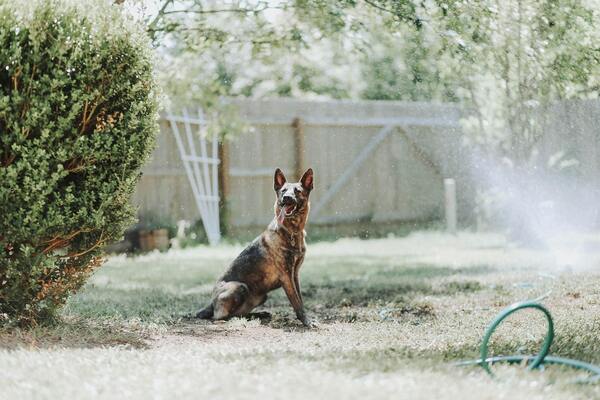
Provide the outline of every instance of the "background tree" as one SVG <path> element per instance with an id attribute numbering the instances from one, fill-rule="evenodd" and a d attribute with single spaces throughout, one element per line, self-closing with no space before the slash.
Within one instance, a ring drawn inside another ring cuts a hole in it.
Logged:
<path id="1" fill-rule="evenodd" d="M 437 80 L 450 87 L 459 102 L 474 110 L 475 114 L 465 120 L 465 130 L 469 143 L 480 146 L 519 163 L 529 162 L 537 144 L 543 135 L 537 118 L 548 105 L 555 101 L 576 98 L 597 97 L 600 60 L 599 3 L 595 1 L 571 0 L 512 0 L 504 1 L 490 0 L 475 2 L 461 0 L 420 2 L 399 2 L 387 0 L 374 0 L 367 2 L 389 16 L 387 26 L 391 33 L 401 32 L 409 26 L 419 39 L 426 44 L 428 55 L 423 62 L 433 72 L 431 81 Z"/>

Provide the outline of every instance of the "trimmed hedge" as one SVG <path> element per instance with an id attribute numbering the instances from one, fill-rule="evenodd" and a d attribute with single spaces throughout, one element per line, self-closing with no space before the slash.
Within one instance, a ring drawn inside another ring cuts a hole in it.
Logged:
<path id="1" fill-rule="evenodd" d="M 102 261 L 102 246 L 122 236 L 124 228 L 133 222 L 134 211 L 129 202 L 144 163 L 153 148 L 157 128 L 157 91 L 152 70 L 151 48 L 145 34 L 141 28 L 121 14 L 121 8 L 107 1 L 36 0 L 28 2 L 4 2 L 0 6 L 0 323 L 30 324 L 53 316 L 71 293 L 80 288 L 90 274 Z"/>

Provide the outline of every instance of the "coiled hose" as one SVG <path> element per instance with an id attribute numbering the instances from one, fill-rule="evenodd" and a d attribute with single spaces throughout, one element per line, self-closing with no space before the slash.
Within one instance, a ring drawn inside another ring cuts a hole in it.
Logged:
<path id="1" fill-rule="evenodd" d="M 505 362 L 510 364 L 521 363 L 525 363 L 528 370 L 538 369 L 544 365 L 551 364 L 568 366 L 573 368 L 587 371 L 591 374 L 589 377 L 576 380 L 577 383 L 591 383 L 600 381 L 600 367 L 592 364 L 577 360 L 567 358 L 548 356 L 549 350 L 554 338 L 554 324 L 550 312 L 542 305 L 537 301 L 547 296 L 541 296 L 540 298 L 532 300 L 528 300 L 516 303 L 506 308 L 498 314 L 488 327 L 484 335 L 480 348 L 480 358 L 476 360 L 471 360 L 460 362 L 456 365 L 480 365 L 490 376 L 494 376 L 490 367 L 492 363 Z M 538 310 L 544 314 L 548 323 L 548 327 L 546 335 L 540 351 L 537 355 L 517 355 L 488 357 L 488 346 L 490 338 L 499 325 L 510 315 L 522 309 L 533 309 Z"/>

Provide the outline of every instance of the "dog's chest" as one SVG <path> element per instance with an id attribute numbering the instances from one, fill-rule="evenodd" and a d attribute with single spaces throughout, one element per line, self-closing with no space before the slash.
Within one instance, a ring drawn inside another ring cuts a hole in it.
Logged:
<path id="1" fill-rule="evenodd" d="M 288 235 L 284 236 L 276 234 L 267 235 L 266 242 L 268 249 L 269 257 L 279 270 L 288 270 L 298 268 L 303 259 L 306 249 L 304 232 L 293 235 Z"/>

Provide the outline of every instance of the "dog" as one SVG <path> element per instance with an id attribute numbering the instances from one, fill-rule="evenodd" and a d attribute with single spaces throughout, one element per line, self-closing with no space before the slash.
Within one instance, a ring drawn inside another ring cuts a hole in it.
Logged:
<path id="1" fill-rule="evenodd" d="M 298 319 L 307 327 L 316 327 L 315 323 L 307 317 L 304 309 L 299 280 L 299 271 L 306 253 L 305 230 L 310 207 L 309 197 L 313 187 L 313 170 L 309 168 L 303 175 L 299 182 L 288 183 L 282 171 L 278 167 L 274 174 L 274 189 L 277 197 L 274 206 L 275 217 L 264 232 L 248 245 L 237 257 L 216 283 L 210 304 L 197 312 L 196 317 L 202 319 L 224 320 L 229 318 L 246 316 L 255 308 L 265 303 L 268 292 L 282 287 L 286 294 Z"/>

